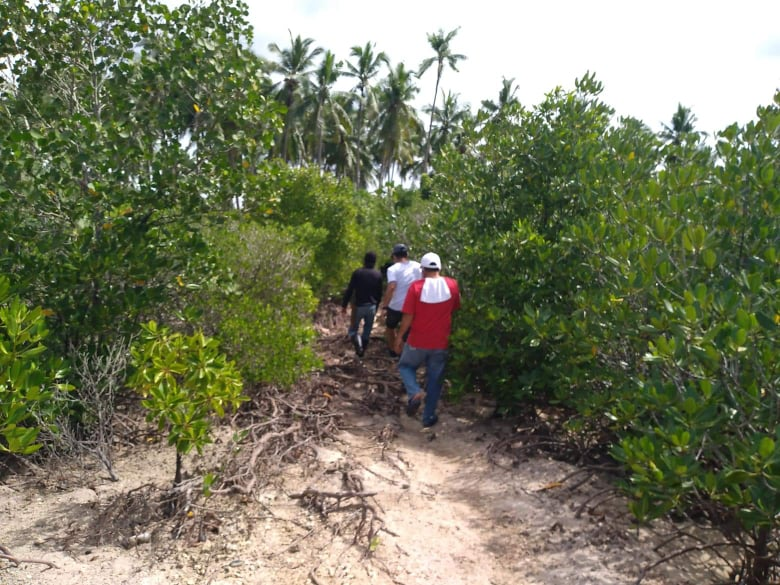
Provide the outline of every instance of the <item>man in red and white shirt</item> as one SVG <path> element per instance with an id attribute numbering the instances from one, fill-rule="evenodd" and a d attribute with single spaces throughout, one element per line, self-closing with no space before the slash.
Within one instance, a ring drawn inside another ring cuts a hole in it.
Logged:
<path id="1" fill-rule="evenodd" d="M 429 252 L 423 256 L 420 262 L 423 278 L 412 283 L 408 289 L 402 309 L 403 314 L 399 331 L 395 339 L 395 351 L 402 354 L 399 361 L 399 371 L 407 393 L 407 414 L 414 416 L 422 403 L 422 392 L 416 378 L 417 369 L 424 364 L 426 368 L 426 390 L 422 421 L 424 427 L 432 427 L 438 420 L 436 409 L 442 388 L 453 312 L 460 307 L 460 293 L 456 279 L 440 275 L 441 261 L 437 254 Z M 409 335 L 404 345 L 403 338 L 408 331 Z"/>

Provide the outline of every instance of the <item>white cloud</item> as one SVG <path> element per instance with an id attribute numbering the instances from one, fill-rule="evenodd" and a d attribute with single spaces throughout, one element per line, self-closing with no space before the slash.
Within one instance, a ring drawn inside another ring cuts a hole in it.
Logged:
<path id="1" fill-rule="evenodd" d="M 670 119 L 679 102 L 691 108 L 698 119 L 698 129 L 713 133 L 736 121 L 742 124 L 754 118 L 756 106 L 769 104 L 780 83 L 777 25 L 780 20 L 780 2 L 773 0 L 749 0 L 725 4 L 694 0 L 631 2 L 613 0 L 481 1 L 397 0 L 392 3 L 351 0 L 296 0 L 275 4 L 250 0 L 250 20 L 255 30 L 255 49 L 267 57 L 269 41 L 284 47 L 289 43 L 289 35 L 313 38 L 318 46 L 331 50 L 341 59 L 348 59 L 350 47 L 372 41 L 396 63 L 402 61 L 412 70 L 432 54 L 426 34 L 461 27 L 452 44 L 452 50 L 469 58 L 459 64 L 460 73 L 445 69 L 442 85 L 476 108 L 483 99 L 496 99 L 503 77 L 515 79 L 520 100 L 528 106 L 538 103 L 553 87 L 573 88 L 574 80 L 590 70 L 605 86 L 603 99 L 621 114 L 643 119 L 654 131 Z M 420 81 L 419 107 L 432 101 L 435 72 L 431 69 Z"/>

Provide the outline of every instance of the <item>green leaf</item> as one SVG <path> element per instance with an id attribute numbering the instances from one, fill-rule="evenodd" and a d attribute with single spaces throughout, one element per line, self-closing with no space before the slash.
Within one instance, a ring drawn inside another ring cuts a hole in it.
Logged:
<path id="1" fill-rule="evenodd" d="M 727 485 L 732 485 L 741 484 L 745 482 L 753 476 L 746 471 L 742 470 L 733 469 L 725 472 L 724 476 L 724 480 Z"/>
<path id="2" fill-rule="evenodd" d="M 688 415 L 691 416 L 696 413 L 699 407 L 696 401 L 692 397 L 688 397 L 683 402 L 681 406 L 682 410 Z"/>
<path id="3" fill-rule="evenodd" d="M 774 453 L 775 449 L 775 443 L 770 437 L 765 437 L 761 439 L 759 445 L 758 452 L 762 459 L 767 459 Z"/>
<path id="4" fill-rule="evenodd" d="M 737 325 L 741 328 L 746 330 L 750 329 L 752 325 L 752 321 L 749 313 L 742 309 L 738 309 L 736 315 L 736 319 Z"/>
<path id="5" fill-rule="evenodd" d="M 764 330 L 771 331 L 775 330 L 778 326 L 772 318 L 766 314 L 762 312 L 757 312 L 755 315 L 757 321 L 761 326 Z"/>
<path id="6" fill-rule="evenodd" d="M 760 178 L 762 183 L 766 186 L 771 185 L 774 177 L 774 167 L 771 165 L 767 165 L 762 167 L 760 171 Z"/>
<path id="7" fill-rule="evenodd" d="M 711 270 L 716 266 L 718 259 L 716 252 L 710 249 L 705 249 L 702 253 L 702 260 L 704 264 L 707 268 Z"/>
<path id="8" fill-rule="evenodd" d="M 706 299 L 708 290 L 706 284 L 700 283 L 696 285 L 694 290 L 695 294 L 695 298 L 701 303 L 704 303 Z"/>
<path id="9" fill-rule="evenodd" d="M 733 334 L 733 340 L 737 347 L 744 347 L 745 344 L 748 338 L 748 332 L 744 329 L 741 328 L 736 330 Z"/>

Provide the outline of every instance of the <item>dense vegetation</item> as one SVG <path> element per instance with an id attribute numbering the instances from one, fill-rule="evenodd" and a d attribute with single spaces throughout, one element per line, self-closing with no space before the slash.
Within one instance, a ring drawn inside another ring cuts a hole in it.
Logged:
<path id="1" fill-rule="evenodd" d="M 715 522 L 745 555 L 741 583 L 768 583 L 777 563 L 780 502 L 779 360 L 780 302 L 780 93 L 746 127 L 730 126 L 709 140 L 696 131 L 692 113 L 682 106 L 659 134 L 632 117 L 615 120 L 595 76 L 586 73 L 569 91 L 557 87 L 532 109 L 517 102 L 511 79 L 474 114 L 458 105 L 456 95 L 437 95 L 443 73 L 465 57 L 452 51 L 457 31 L 428 35 L 433 55 L 415 71 L 368 44 L 354 47 L 347 61 L 292 34 L 289 47 L 269 46 L 269 58 L 253 54 L 245 5 L 223 0 L 172 9 L 150 0 L 28 2 L 12 0 L 0 17 L 0 267 L 0 451 L 29 456 L 71 426 L 85 442 L 103 425 L 91 404 L 98 396 L 87 365 L 115 359 L 110 385 L 135 389 L 180 455 L 208 440 L 208 417 L 241 404 L 240 378 L 247 394 L 270 384 L 287 387 L 318 365 L 311 317 L 318 302 L 339 291 L 367 248 L 385 250 L 397 241 L 439 252 L 463 287 L 466 301 L 455 325 L 451 374 L 454 391 L 473 389 L 493 394 L 506 413 L 554 403 L 569 413 L 568 430 L 585 443 L 602 445 L 624 468 L 624 484 L 636 516 L 643 521 L 675 510 Z M 436 69 L 436 98 L 425 124 L 411 106 L 418 75 Z M 352 92 L 333 89 L 344 75 L 354 80 Z"/>

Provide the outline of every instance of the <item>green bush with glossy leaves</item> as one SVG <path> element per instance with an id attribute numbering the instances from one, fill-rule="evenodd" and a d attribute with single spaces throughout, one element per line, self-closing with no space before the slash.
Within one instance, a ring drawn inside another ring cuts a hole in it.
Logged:
<path id="1" fill-rule="evenodd" d="M 450 270 L 461 280 L 466 302 L 458 315 L 453 340 L 453 369 L 457 387 L 475 386 L 495 395 L 505 409 L 522 408 L 521 400 L 562 401 L 569 404 L 585 392 L 589 396 L 607 392 L 621 372 L 613 372 L 609 327 L 593 319 L 593 314 L 625 312 L 603 287 L 615 267 L 603 255 L 615 199 L 630 184 L 647 180 L 657 162 L 658 141 L 648 129 L 633 119 L 623 119 L 617 127 L 610 126 L 612 110 L 597 98 L 602 86 L 591 76 L 585 76 L 571 93 L 556 89 L 535 110 L 528 111 L 518 106 L 505 110 L 502 116 L 485 119 L 461 151 L 450 151 L 439 160 L 432 184 L 432 202 L 437 208 L 432 215 L 430 231 Z M 637 353 L 621 340 L 621 352 Z"/>
<path id="2" fill-rule="evenodd" d="M 49 333 L 45 321 L 44 310 L 39 307 L 30 308 L 17 296 L 11 294 L 9 280 L 0 275 L 0 452 L 28 455 L 40 449 L 43 445 L 38 439 L 42 430 L 57 432 L 54 422 L 63 409 L 63 403 L 57 399 L 57 393 L 70 391 L 72 387 L 62 381 L 63 373 L 55 369 L 50 362 L 44 342 Z"/>
<path id="3" fill-rule="evenodd" d="M 531 401 L 561 404 L 577 414 L 569 429 L 590 432 L 589 442 L 602 441 L 626 467 L 626 485 L 636 517 L 647 520 L 675 509 L 704 511 L 742 550 L 751 583 L 766 583 L 780 508 L 780 451 L 777 447 L 780 308 L 779 271 L 780 95 L 746 127 L 731 126 L 717 136 L 714 150 L 692 135 L 666 145 L 633 119 L 608 124 L 610 109 L 596 99 L 600 86 L 587 75 L 572 93 L 555 92 L 531 112 L 518 108 L 483 122 L 462 153 L 447 152 L 437 163 L 437 172 L 431 184 L 432 200 L 439 210 L 432 217 L 431 232 L 464 289 L 464 307 L 454 324 L 452 369 L 456 384 L 492 392 L 507 409 L 521 410 Z"/>
<path id="4" fill-rule="evenodd" d="M 166 308 L 180 294 L 180 282 L 193 287 L 211 278 L 208 252 L 200 229 L 221 215 L 241 193 L 258 191 L 258 169 L 281 119 L 277 106 L 265 98 L 262 64 L 246 45 L 251 36 L 245 3 L 219 0 L 195 6 L 185 3 L 173 9 L 153 0 L 131 0 L 121 3 L 67 0 L 39 3 L 11 0 L 4 8 L 4 31 L 0 48 L 0 71 L 15 82 L 0 85 L 0 270 L 12 278 L 25 300 L 51 309 L 49 346 L 64 357 L 71 347 L 101 348 L 113 339 L 130 337 L 142 320 Z"/>
<path id="5" fill-rule="evenodd" d="M 735 538 L 747 551 L 746 571 L 754 583 L 765 583 L 771 567 L 766 558 L 778 553 L 774 540 L 780 506 L 780 441 L 778 430 L 780 391 L 780 151 L 780 93 L 774 106 L 760 108 L 758 119 L 743 128 L 729 127 L 717 136 L 717 160 L 710 165 L 688 165 L 668 168 L 646 189 L 658 195 L 653 221 L 643 226 L 648 249 L 623 261 L 623 275 L 632 278 L 626 268 L 630 263 L 645 286 L 623 292 L 641 301 L 646 315 L 642 331 L 648 340 L 643 369 L 634 376 L 634 384 L 609 412 L 624 435 L 613 452 L 632 471 L 625 488 L 636 498 L 631 508 L 640 519 L 652 518 L 672 509 L 702 508 L 711 519 L 742 528 Z M 629 218 L 642 213 L 640 198 L 628 211 Z"/>
<path id="6" fill-rule="evenodd" d="M 171 332 L 167 327 L 161 327 L 152 321 L 143 325 L 141 338 L 131 349 L 133 373 L 128 380 L 128 385 L 142 396 L 142 404 L 147 411 L 147 420 L 156 422 L 159 430 L 167 433 L 168 443 L 176 447 L 176 464 L 174 485 L 180 485 L 182 477 L 182 457 L 195 448 L 199 453 L 211 440 L 211 421 L 213 417 L 223 417 L 228 411 L 237 409 L 246 398 L 242 393 L 243 385 L 238 369 L 219 349 L 218 342 L 199 331 L 189 335 Z"/>

